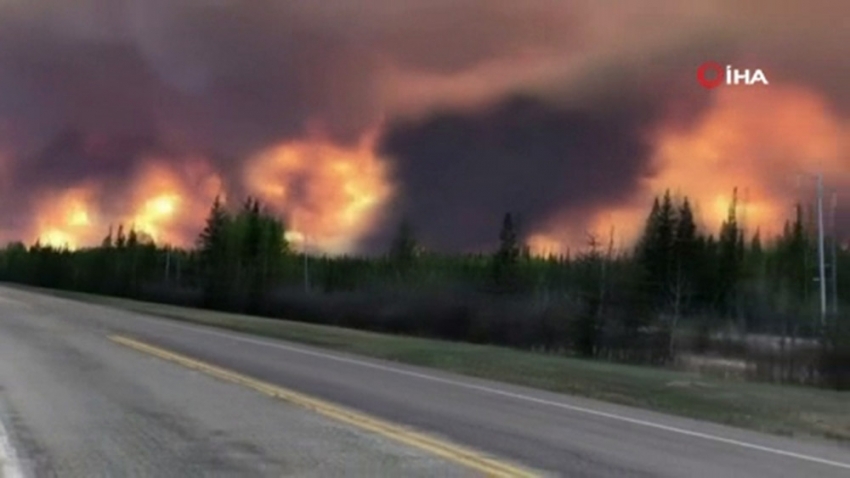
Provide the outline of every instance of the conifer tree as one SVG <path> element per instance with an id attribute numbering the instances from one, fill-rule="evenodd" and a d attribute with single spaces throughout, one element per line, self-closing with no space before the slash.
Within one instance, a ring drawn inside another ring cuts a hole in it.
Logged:
<path id="1" fill-rule="evenodd" d="M 674 271 L 676 236 L 678 232 L 676 228 L 676 212 L 668 189 L 660 201 L 655 197 L 638 249 L 638 260 L 643 273 L 642 286 L 645 301 L 653 308 L 660 308 L 664 306 L 666 294 Z"/>
<path id="2" fill-rule="evenodd" d="M 498 291 L 506 292 L 514 292 L 519 284 L 519 263 L 522 247 L 520 243 L 518 227 L 511 213 L 506 213 L 503 219 L 499 236 L 500 244 L 498 249 L 493 259 L 495 279 Z"/>
<path id="3" fill-rule="evenodd" d="M 733 308 L 737 306 L 737 286 L 741 278 L 743 258 L 743 237 L 737 216 L 738 199 L 737 194 L 737 188 L 735 188 L 728 212 L 727 218 L 722 225 L 718 244 L 719 288 L 719 300 L 728 312 L 732 312 Z"/>
<path id="4" fill-rule="evenodd" d="M 390 252 L 390 259 L 393 265 L 401 276 L 405 276 L 409 272 L 415 261 L 417 252 L 417 244 L 411 223 L 406 219 L 399 224 L 396 235 L 392 242 Z"/>
<path id="5" fill-rule="evenodd" d="M 222 305 L 228 302 L 230 298 L 230 282 L 233 278 L 228 272 L 228 227 L 230 220 L 228 213 L 224 208 L 218 195 L 214 201 L 204 227 L 199 236 L 198 242 L 201 267 L 204 285 L 205 301 L 208 305 Z"/>

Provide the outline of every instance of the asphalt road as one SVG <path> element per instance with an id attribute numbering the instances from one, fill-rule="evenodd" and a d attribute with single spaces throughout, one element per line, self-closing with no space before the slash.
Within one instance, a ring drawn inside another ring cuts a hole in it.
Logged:
<path id="1" fill-rule="evenodd" d="M 439 458 L 422 449 L 261 394 L 245 386 L 229 383 L 117 344 L 108 337 L 116 334 L 424 432 L 447 442 L 458 443 L 547 474 L 569 476 L 784 477 L 850 477 L 850 448 L 826 443 L 803 442 L 562 395 L 316 349 L 0 287 L 0 417 L 23 468 L 39 476 L 471 476 L 478 474 L 447 457 Z M 3 451 L 3 432 L 0 426 L 0 456 Z"/>

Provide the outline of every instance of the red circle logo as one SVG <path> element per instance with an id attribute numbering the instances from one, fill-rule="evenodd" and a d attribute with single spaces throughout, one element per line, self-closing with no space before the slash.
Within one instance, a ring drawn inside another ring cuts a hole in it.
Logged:
<path id="1" fill-rule="evenodd" d="M 697 79 L 702 86 L 707 89 L 712 89 L 722 84 L 723 80 L 723 67 L 718 63 L 711 61 L 701 64 L 697 71 Z M 708 75 L 710 72 L 714 72 L 714 77 L 709 79 Z"/>

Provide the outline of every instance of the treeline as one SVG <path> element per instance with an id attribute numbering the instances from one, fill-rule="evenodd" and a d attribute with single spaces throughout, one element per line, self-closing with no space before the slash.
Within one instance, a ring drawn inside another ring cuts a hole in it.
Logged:
<path id="1" fill-rule="evenodd" d="M 782 357 L 768 350 L 770 361 L 782 364 L 778 374 L 772 369 L 761 378 L 847 385 L 850 358 L 841 319 L 833 312 L 823 322 L 819 312 L 817 246 L 802 206 L 778 238 L 762 238 L 759 231 L 746 231 L 739 218 L 737 199 L 733 199 L 727 218 L 716 235 L 700 228 L 688 198 L 675 199 L 669 192 L 654 201 L 640 242 L 631 250 L 616 250 L 612 239 L 589 235 L 586 248 L 572 254 L 544 257 L 530 255 L 514 216 L 506 213 L 493 230 L 501 246 L 489 253 L 450 255 L 429 252 L 418 243 L 414 224 L 403 222 L 386 254 L 379 257 L 307 257 L 287 242 L 285 224 L 251 197 L 235 209 L 215 200 L 194 248 L 181 249 L 159 246 L 142 233 L 122 227 L 108 233 L 100 246 L 74 251 L 42 245 L 9 244 L 0 254 L 0 280 L 49 287 L 271 316 L 387 332 L 500 345 L 544 352 L 644 363 L 669 364 L 681 353 L 740 355 L 757 353 L 746 341 L 745 333 L 782 338 Z M 840 248 L 828 267 L 835 267 L 839 278 L 850 272 L 850 254 Z M 800 357 L 784 340 L 818 340 L 818 349 Z M 850 303 L 847 287 L 831 288 L 831 306 Z M 724 331 L 735 331 L 740 340 L 722 339 Z"/>

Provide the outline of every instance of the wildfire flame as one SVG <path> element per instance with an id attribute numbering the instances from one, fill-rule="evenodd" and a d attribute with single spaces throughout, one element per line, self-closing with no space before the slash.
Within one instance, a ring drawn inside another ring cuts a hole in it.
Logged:
<path id="1" fill-rule="evenodd" d="M 669 188 L 674 195 L 688 195 L 706 230 L 715 233 L 727 215 L 733 189 L 738 187 L 739 215 L 750 235 L 757 227 L 765 234 L 775 234 L 792 214 L 794 202 L 811 202 L 812 189 L 804 175 L 821 171 L 835 186 L 850 184 L 850 147 L 846 139 L 850 126 L 829 108 L 826 100 L 808 88 L 774 83 L 768 88 L 722 88 L 712 92 L 712 105 L 694 125 L 685 131 L 679 125 L 661 124 L 654 139 L 653 176 L 647 178 L 631 203 L 593 212 L 587 221 L 585 211 L 566 211 L 532 234 L 528 242 L 533 251 L 540 254 L 559 253 L 587 247 L 589 233 L 593 233 L 599 247 L 608 247 L 612 228 L 616 247 L 629 246 L 640 234 L 653 196 Z M 358 238 L 375 227 L 385 204 L 395 195 L 387 163 L 375 153 L 377 134 L 374 130 L 353 146 L 341 146 L 318 134 L 276 145 L 247 160 L 242 176 L 246 190 L 286 218 L 290 241 L 326 253 L 351 252 Z M 90 182 L 44 196 L 37 205 L 32 235 L 47 245 L 77 247 L 99 243 L 109 226 L 121 223 L 152 236 L 159 243 L 191 245 L 215 196 L 224 192 L 221 178 L 204 158 L 167 158 L 151 157 L 129 186 L 123 213 L 108 215 L 103 205 L 113 199 L 104 196 L 104 185 Z"/>
<path id="2" fill-rule="evenodd" d="M 367 135 L 353 147 L 338 146 L 320 137 L 283 143 L 262 152 L 248 161 L 244 178 L 248 191 L 257 196 L 276 212 L 286 217 L 289 230 L 288 239 L 328 253 L 342 253 L 351 251 L 358 237 L 373 228 L 382 206 L 392 194 L 386 164 L 374 154 L 376 133 Z M 203 221 L 215 196 L 224 194 L 221 179 L 203 158 L 153 158 L 148 158 L 126 191 L 125 213 L 106 215 L 103 206 L 110 198 L 105 197 L 103 184 L 88 183 L 44 197 L 37 210 L 36 235 L 44 245 L 75 248 L 99 243 L 109 228 L 123 223 L 126 232 L 130 227 L 160 243 L 189 246 L 203 225 Z"/>
<path id="3" fill-rule="evenodd" d="M 632 244 L 640 234 L 653 197 L 669 189 L 675 195 L 688 195 L 706 230 L 715 234 L 728 214 L 734 188 L 738 188 L 738 217 L 751 235 L 757 228 L 764 234 L 776 234 L 792 214 L 794 202 L 811 202 L 812 188 L 806 186 L 812 173 L 821 172 L 835 184 L 847 184 L 850 180 L 850 149 L 845 139 L 850 127 L 829 109 L 825 100 L 816 93 L 801 87 L 772 84 L 770 88 L 721 88 L 715 93 L 713 104 L 693 128 L 683 131 L 679 128 L 661 127 L 655 142 L 654 167 L 658 174 L 646 180 L 642 191 L 631 204 L 598 212 L 585 229 L 598 234 L 602 242 L 607 244 L 609 230 L 614 226 L 617 245 Z M 530 246 L 538 253 L 563 252 L 567 247 L 584 248 L 587 242 L 583 231 L 576 231 L 574 222 L 561 220 L 533 235 Z"/>
<path id="4" fill-rule="evenodd" d="M 154 159 L 150 161 L 135 183 L 134 192 L 133 211 L 124 221 L 152 237 L 155 242 L 177 245 L 189 245 L 194 238 L 187 235 L 187 230 L 191 229 L 195 232 L 201 228 L 206 214 L 214 198 L 221 190 L 221 180 L 204 160 L 199 158 L 192 158 L 179 164 L 183 164 L 182 170 L 172 166 L 163 159 Z"/>
<path id="5" fill-rule="evenodd" d="M 38 232 L 36 236 L 38 240 L 42 245 L 60 248 L 66 247 L 72 249 L 77 248 L 82 244 L 94 239 L 91 235 L 93 232 L 90 227 L 97 219 L 92 205 L 96 196 L 96 188 L 91 185 L 85 185 L 45 197 L 38 206 L 37 223 Z"/>
<path id="6" fill-rule="evenodd" d="M 104 206 L 111 198 L 105 197 L 103 185 L 91 182 L 45 196 L 36 207 L 35 236 L 41 244 L 59 248 L 66 247 L 71 249 L 98 244 L 112 227 L 123 225 L 126 233 L 130 228 L 160 243 L 179 245 L 191 244 L 194 235 L 201 226 L 206 213 L 214 197 L 221 189 L 221 181 L 202 158 L 183 158 L 179 161 L 168 161 L 163 158 L 149 158 L 142 169 L 127 189 L 129 201 L 125 207 L 126 211 L 110 215 L 104 213 Z"/>
<path id="7" fill-rule="evenodd" d="M 309 140 L 293 141 L 281 144 L 262 152 L 250 161 L 244 175 L 248 189 L 286 216 L 291 233 L 289 239 L 329 253 L 342 253 L 350 251 L 359 237 L 374 227 L 382 206 L 392 196 L 393 188 L 389 181 L 386 163 L 375 154 L 376 134 L 372 133 L 364 136 L 358 144 L 350 148 L 340 147 L 318 136 Z"/>

